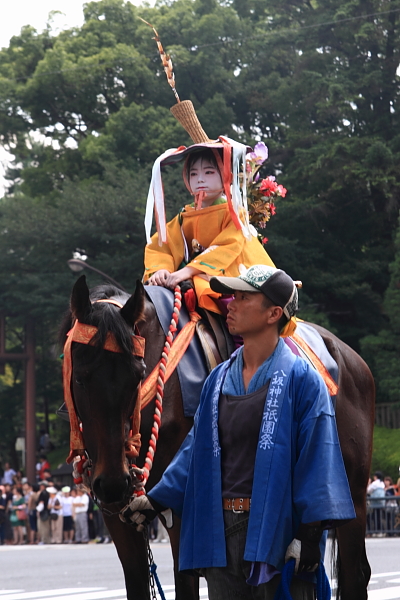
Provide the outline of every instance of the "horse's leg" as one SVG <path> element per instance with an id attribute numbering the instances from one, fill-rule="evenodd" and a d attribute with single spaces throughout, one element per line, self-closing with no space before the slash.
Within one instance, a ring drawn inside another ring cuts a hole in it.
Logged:
<path id="1" fill-rule="evenodd" d="M 371 573 L 371 570 L 367 558 L 365 546 L 365 521 L 358 518 L 342 526 L 337 529 L 337 534 L 339 545 L 340 566 L 338 576 L 338 585 L 337 600 L 367 600 L 367 588 Z"/>
<path id="2" fill-rule="evenodd" d="M 179 572 L 179 547 L 180 525 L 180 519 L 174 516 L 174 525 L 168 532 L 170 539 L 172 552 L 173 556 L 176 600 L 199 600 L 199 576 L 194 576 Z"/>
<path id="3" fill-rule="evenodd" d="M 367 600 L 367 588 L 371 572 L 365 548 L 366 512 L 366 492 L 371 462 L 374 420 L 375 392 L 374 380 L 368 367 L 358 355 L 334 336 L 321 328 L 315 327 L 321 334 L 331 355 L 336 361 L 339 367 L 339 389 L 336 405 L 336 420 L 342 453 L 356 514 L 355 519 L 337 529 L 338 545 L 338 600 Z"/>
<path id="4" fill-rule="evenodd" d="M 123 569 L 128 600 L 150 600 L 149 581 L 149 569 L 146 544 L 144 537 L 142 533 L 138 533 L 134 527 L 122 522 L 117 515 L 108 517 L 104 514 L 104 519 L 107 527 L 113 540 Z"/>
<path id="5" fill-rule="evenodd" d="M 337 533 L 339 549 L 338 588 L 337 598 L 341 600 L 367 600 L 367 588 L 371 573 L 370 567 L 367 559 L 365 545 L 366 521 L 366 490 L 369 473 L 370 459 L 372 440 L 372 430 L 370 435 L 366 434 L 370 425 L 366 424 L 362 434 L 356 424 L 356 415 L 349 409 L 345 412 L 349 420 L 345 425 L 343 421 L 343 414 L 341 410 L 337 412 L 338 427 L 344 461 L 347 473 L 356 515 L 355 519 L 337 529 Z"/>

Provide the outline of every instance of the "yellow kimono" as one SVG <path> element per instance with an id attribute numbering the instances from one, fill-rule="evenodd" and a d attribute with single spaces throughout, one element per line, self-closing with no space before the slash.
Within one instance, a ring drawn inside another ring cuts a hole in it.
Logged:
<path id="1" fill-rule="evenodd" d="M 244 237 L 243 233 L 236 228 L 231 218 L 226 200 L 218 199 L 212 206 L 197 210 L 192 205 L 187 205 L 182 212 L 167 224 L 167 243 L 159 246 L 157 233 L 151 237 L 151 241 L 145 248 L 145 267 L 144 282 L 155 272 L 161 269 L 165 269 L 171 272 L 177 271 L 185 259 L 185 243 L 187 244 L 188 254 L 192 253 L 192 240 L 196 239 L 206 250 L 187 263 L 209 276 L 239 276 L 239 266 L 243 265 L 247 268 L 255 264 L 262 264 L 275 266 L 257 238 L 253 236 L 250 241 Z M 193 279 L 199 306 L 215 312 L 221 312 L 212 298 L 216 299 L 221 295 L 212 291 L 207 280 L 200 275 L 196 275 Z"/>

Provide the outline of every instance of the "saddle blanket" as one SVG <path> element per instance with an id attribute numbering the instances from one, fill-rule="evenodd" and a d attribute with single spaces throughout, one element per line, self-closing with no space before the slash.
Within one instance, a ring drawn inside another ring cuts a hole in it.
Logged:
<path id="1" fill-rule="evenodd" d="M 184 413 L 185 417 L 193 417 L 199 404 L 201 392 L 204 382 L 209 373 L 207 367 L 206 362 L 198 336 L 194 335 L 188 348 L 177 366 L 177 372 L 182 394 Z M 154 305 L 158 319 L 165 335 L 167 335 L 169 329 L 174 303 L 174 295 L 171 290 L 158 286 L 152 286 L 146 285 L 144 288 L 148 297 Z M 190 320 L 188 312 L 183 302 L 182 302 L 177 329 L 178 333 Z"/>
<path id="2" fill-rule="evenodd" d="M 299 356 L 305 360 L 322 375 L 334 403 L 338 387 L 338 365 L 328 351 L 323 339 L 316 329 L 306 322 L 301 321 L 297 321 L 297 326 L 293 337 L 284 338 L 284 340 L 293 353 Z M 315 364 L 317 360 L 321 365 Z M 312 354 L 316 355 L 313 358 Z"/>

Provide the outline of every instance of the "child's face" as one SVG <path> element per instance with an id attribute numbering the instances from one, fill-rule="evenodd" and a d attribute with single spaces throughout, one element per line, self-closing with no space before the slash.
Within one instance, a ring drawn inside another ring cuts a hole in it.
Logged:
<path id="1" fill-rule="evenodd" d="M 200 158 L 191 165 L 189 176 L 189 183 L 192 193 L 196 194 L 203 191 L 207 194 L 202 203 L 203 208 L 209 206 L 219 197 L 223 191 L 223 183 L 218 169 L 207 159 Z"/>

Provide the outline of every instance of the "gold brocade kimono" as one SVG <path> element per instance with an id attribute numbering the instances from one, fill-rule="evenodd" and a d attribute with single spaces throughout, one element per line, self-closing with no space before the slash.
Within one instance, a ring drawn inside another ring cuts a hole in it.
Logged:
<path id="1" fill-rule="evenodd" d="M 171 272 L 177 271 L 185 259 L 185 241 L 190 255 L 192 250 L 192 240 L 196 239 L 206 250 L 187 263 L 209 276 L 218 276 L 222 275 L 235 277 L 239 275 L 239 265 L 243 265 L 247 268 L 256 264 L 275 266 L 259 241 L 255 236 L 247 240 L 241 231 L 236 228 L 231 218 L 227 202 L 219 199 L 212 206 L 197 210 L 191 205 L 185 206 L 184 210 L 167 224 L 167 243 L 159 246 L 157 233 L 151 237 L 151 241 L 145 248 L 145 267 L 144 282 L 155 272 L 161 269 L 165 269 Z M 193 279 L 199 306 L 215 312 L 221 312 L 212 298 L 216 299 L 221 295 L 212 291 L 207 280 L 200 275 L 196 275 Z"/>

